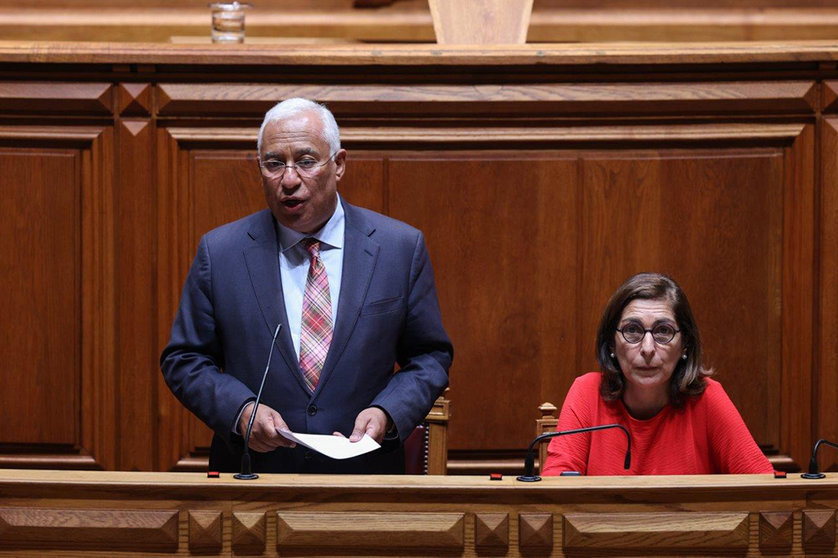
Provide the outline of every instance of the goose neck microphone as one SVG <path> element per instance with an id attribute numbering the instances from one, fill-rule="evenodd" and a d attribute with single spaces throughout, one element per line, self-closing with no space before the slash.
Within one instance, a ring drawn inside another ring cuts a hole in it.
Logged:
<path id="1" fill-rule="evenodd" d="M 234 478 L 240 480 L 251 480 L 256 479 L 260 476 L 252 472 L 251 462 L 251 458 L 249 450 L 249 443 L 253 424 L 262 395 L 262 393 L 270 365 L 274 348 L 278 334 L 281 328 L 281 322 L 276 328 L 272 340 L 268 358 L 261 382 L 249 420 L 244 438 L 244 448 L 241 463 L 240 473 L 232 475 Z"/>
<path id="2" fill-rule="evenodd" d="M 825 474 L 819 472 L 819 469 L 817 461 L 817 451 L 822 444 L 825 444 L 834 448 L 838 449 L 838 444 L 828 441 L 824 439 L 820 439 L 815 443 L 809 465 L 809 472 L 801 474 L 801 477 L 807 479 L 820 479 L 825 477 Z"/>
<path id="3" fill-rule="evenodd" d="M 536 437 L 530 444 L 528 448 L 525 460 L 525 468 L 524 475 L 517 477 L 517 481 L 528 482 L 537 482 L 541 480 L 540 476 L 534 474 L 534 448 L 543 441 L 552 438 L 566 435 L 597 431 L 614 428 L 619 428 L 625 433 L 627 440 L 627 445 L 624 463 L 624 469 L 630 469 L 631 457 L 631 437 L 629 432 L 626 427 L 620 424 L 607 424 L 570 430 L 545 433 Z M 542 468 L 545 465 L 541 464 Z"/>

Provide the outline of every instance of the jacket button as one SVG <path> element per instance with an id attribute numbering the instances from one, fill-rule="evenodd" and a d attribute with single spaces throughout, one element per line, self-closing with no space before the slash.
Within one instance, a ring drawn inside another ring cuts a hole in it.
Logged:
<path id="1" fill-rule="evenodd" d="M 316 405 L 310 405 L 307 409 L 307 411 L 308 415 L 312 416 L 316 415 L 318 409 L 317 409 Z"/>

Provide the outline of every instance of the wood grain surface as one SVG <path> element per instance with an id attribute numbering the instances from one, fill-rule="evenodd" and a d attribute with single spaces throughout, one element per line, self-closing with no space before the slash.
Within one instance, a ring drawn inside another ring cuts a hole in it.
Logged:
<path id="1" fill-rule="evenodd" d="M 263 475 L 255 481 L 237 481 L 225 473 L 215 480 L 200 474 L 0 470 L 0 556 L 34 556 L 48 552 L 50 556 L 78 557 L 104 551 L 113 556 L 335 556 L 356 555 L 421 556 L 614 556 L 709 556 L 724 555 L 777 556 L 831 555 L 835 549 L 835 512 L 838 501 L 838 480 L 833 473 L 815 482 L 795 476 L 776 480 L 770 475 L 594 478 L 552 477 L 537 483 L 522 483 L 510 477 L 495 482 L 487 477 L 397 476 L 327 476 Z"/>

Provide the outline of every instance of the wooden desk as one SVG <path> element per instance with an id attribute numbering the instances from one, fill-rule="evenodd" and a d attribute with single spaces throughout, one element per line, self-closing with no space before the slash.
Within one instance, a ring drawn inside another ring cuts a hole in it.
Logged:
<path id="1" fill-rule="evenodd" d="M 333 476 L 264 475 L 255 481 L 235 481 L 229 474 L 213 480 L 196 473 L 139 473 L 0 470 L 0 556 L 39 556 L 49 549 L 56 556 L 90 556 L 101 550 L 112 556 L 254 555 L 259 556 L 431 555 L 435 556 L 608 555 L 734 554 L 743 556 L 832 554 L 835 549 L 835 511 L 838 506 L 838 473 L 816 482 L 804 480 L 797 475 L 778 480 L 765 475 L 735 476 L 573 478 L 550 478 L 538 483 L 521 483 L 510 477 L 494 482 L 485 477 Z"/>

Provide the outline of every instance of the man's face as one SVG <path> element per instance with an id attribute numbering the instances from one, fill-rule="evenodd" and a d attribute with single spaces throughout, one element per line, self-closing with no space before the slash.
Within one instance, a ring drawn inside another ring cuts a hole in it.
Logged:
<path id="1" fill-rule="evenodd" d="M 269 123 L 264 129 L 260 157 L 262 172 L 262 182 L 268 205 L 279 223 L 295 231 L 306 234 L 315 232 L 325 224 L 334 212 L 337 201 L 336 187 L 345 170 L 346 151 L 342 149 L 333 155 L 327 143 L 322 137 L 322 123 L 314 111 L 305 111 L 286 119 Z M 287 168 L 280 177 L 270 170 L 279 162 L 296 168 Z"/>

